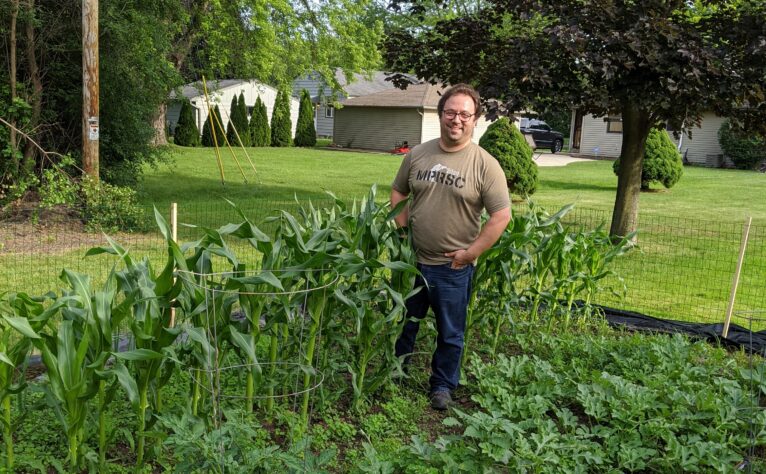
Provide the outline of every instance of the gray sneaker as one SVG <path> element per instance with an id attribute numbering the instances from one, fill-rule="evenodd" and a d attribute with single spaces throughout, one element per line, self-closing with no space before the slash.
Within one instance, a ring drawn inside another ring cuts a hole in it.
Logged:
<path id="1" fill-rule="evenodd" d="M 436 410 L 442 411 L 447 410 L 452 403 L 452 399 L 449 391 L 445 390 L 440 391 L 432 392 L 429 396 L 432 408 Z"/>

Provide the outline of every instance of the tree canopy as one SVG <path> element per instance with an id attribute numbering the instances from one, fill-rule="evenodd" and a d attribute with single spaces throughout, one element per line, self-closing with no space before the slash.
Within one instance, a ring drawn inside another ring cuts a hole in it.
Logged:
<path id="1" fill-rule="evenodd" d="M 530 108 L 542 112 L 562 103 L 595 115 L 622 115 L 623 127 L 621 162 L 611 233 L 624 236 L 636 228 L 642 158 L 650 128 L 669 121 L 676 130 L 698 124 L 704 111 L 713 111 L 744 127 L 766 130 L 766 4 L 755 0 L 725 0 L 721 1 L 651 0 L 636 2 L 564 0 L 486 0 L 477 11 L 434 22 L 432 26 L 401 28 L 388 34 L 385 44 L 387 66 L 394 71 L 412 72 L 431 81 L 466 82 L 475 85 L 485 99 L 490 118 Z M 411 18 L 425 15 L 424 4 L 441 3 L 437 0 L 408 2 L 393 0 L 392 6 Z"/>

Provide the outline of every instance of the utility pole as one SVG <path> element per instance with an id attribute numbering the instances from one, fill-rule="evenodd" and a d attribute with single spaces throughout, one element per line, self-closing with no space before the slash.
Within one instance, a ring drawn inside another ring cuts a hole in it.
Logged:
<path id="1" fill-rule="evenodd" d="M 82 0 L 82 44 L 83 54 L 82 58 L 83 78 L 83 169 L 86 174 L 95 179 L 99 180 L 99 79 L 98 16 L 98 0 Z"/>

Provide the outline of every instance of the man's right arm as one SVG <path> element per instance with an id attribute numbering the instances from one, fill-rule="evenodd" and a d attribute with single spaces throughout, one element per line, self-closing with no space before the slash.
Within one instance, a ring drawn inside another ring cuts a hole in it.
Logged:
<path id="1" fill-rule="evenodd" d="M 396 207 L 400 202 L 407 199 L 408 195 L 402 193 L 392 188 L 391 193 L 390 201 L 392 209 Z M 401 212 L 395 217 L 395 221 L 398 227 L 406 227 L 408 224 L 408 205 L 405 205 Z"/>

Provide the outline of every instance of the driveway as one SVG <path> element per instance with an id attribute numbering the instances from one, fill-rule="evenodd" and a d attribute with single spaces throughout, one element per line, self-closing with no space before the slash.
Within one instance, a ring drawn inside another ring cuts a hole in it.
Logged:
<path id="1" fill-rule="evenodd" d="M 586 158 L 578 158 L 572 157 L 564 153 L 559 153 L 555 154 L 549 153 L 542 153 L 534 152 L 533 158 L 538 166 L 543 167 L 549 167 L 564 166 L 571 163 L 594 161 Z"/>

